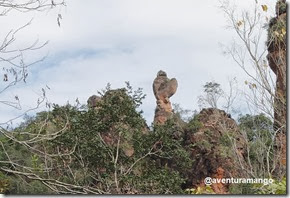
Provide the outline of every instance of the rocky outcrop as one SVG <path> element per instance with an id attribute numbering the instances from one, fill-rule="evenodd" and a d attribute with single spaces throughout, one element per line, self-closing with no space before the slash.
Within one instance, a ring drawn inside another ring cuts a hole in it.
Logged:
<path id="1" fill-rule="evenodd" d="M 114 90 L 107 90 L 102 97 L 93 95 L 87 99 L 87 104 L 90 109 L 94 109 L 96 113 L 100 115 L 101 122 L 106 123 L 109 127 L 104 131 L 100 131 L 100 136 L 103 142 L 110 147 L 115 147 L 119 144 L 120 149 L 123 151 L 126 156 L 131 157 L 135 153 L 132 140 L 134 132 L 138 130 L 133 124 L 129 122 L 128 114 L 133 113 L 127 111 L 135 111 L 132 99 L 128 95 L 125 89 L 116 89 Z M 142 133 L 147 134 L 149 130 L 144 119 L 142 125 L 143 126 Z M 120 130 L 127 131 L 126 136 L 120 136 L 118 131 Z M 132 109 L 128 110 L 128 104 L 132 104 Z M 140 116 L 136 113 L 134 113 L 135 116 Z"/>
<path id="2" fill-rule="evenodd" d="M 242 166 L 245 166 L 244 160 L 245 150 L 245 143 L 242 134 L 241 134 L 235 121 L 224 111 L 213 108 L 206 109 L 203 109 L 195 118 L 189 125 L 190 126 L 186 131 L 185 145 L 188 147 L 191 157 L 194 161 L 193 166 L 190 173 L 187 173 L 190 177 L 187 183 L 188 187 L 197 186 L 203 186 L 205 177 L 220 178 L 228 178 L 237 176 L 241 176 L 242 171 Z M 228 192 L 228 185 L 224 184 L 213 184 L 212 187 L 215 193 L 222 194 Z M 236 163 L 240 161 L 240 164 Z"/>
<path id="3" fill-rule="evenodd" d="M 89 108 L 96 108 L 97 106 L 97 102 L 101 101 L 101 97 L 94 95 L 93 95 L 89 97 L 87 101 L 87 104 Z"/>
<path id="4" fill-rule="evenodd" d="M 176 79 L 175 78 L 169 79 L 167 76 L 166 72 L 165 72 L 161 70 L 157 73 L 157 76 L 154 81 L 153 84 L 153 90 L 156 100 L 157 106 L 155 110 L 155 114 L 154 121 L 155 124 L 164 124 L 168 119 L 172 117 L 173 113 L 172 112 L 172 107 L 169 98 L 175 94 L 177 89 L 178 84 Z"/>
<path id="5" fill-rule="evenodd" d="M 286 11 L 286 0 L 279 0 L 276 5 L 276 17 L 272 18 L 270 21 L 268 32 L 268 43 L 267 41 L 268 49 L 268 53 L 267 57 L 271 70 L 275 73 L 276 77 L 276 85 L 274 107 L 274 129 L 285 134 L 286 130 L 286 81 L 286 50 L 287 46 L 286 35 L 286 18 L 287 20 Z"/>
<path id="6" fill-rule="evenodd" d="M 203 180 L 207 177 L 216 178 L 228 178 L 237 176 L 241 177 L 242 170 L 246 165 L 244 158 L 246 150 L 245 147 L 246 145 L 243 137 L 239 130 L 238 126 L 234 120 L 224 111 L 213 108 L 204 109 L 188 124 L 181 123 L 174 115 L 169 98 L 177 91 L 177 83 L 176 79 L 169 79 L 164 71 L 159 71 L 153 83 L 153 89 L 157 102 L 155 113 L 154 123 L 159 124 L 164 124 L 169 119 L 173 118 L 172 120 L 180 127 L 180 132 L 172 138 L 182 139 L 184 147 L 187 149 L 193 162 L 192 169 L 180 171 L 185 175 L 187 181 L 184 188 L 192 188 L 205 185 Z M 215 193 L 220 194 L 226 194 L 230 185 L 226 184 L 218 183 L 211 186 Z"/>
<path id="7" fill-rule="evenodd" d="M 280 163 L 284 166 L 286 166 L 286 125 L 287 117 L 286 94 L 287 89 L 286 85 L 287 81 L 286 80 L 286 66 L 287 62 L 286 58 L 287 54 L 286 49 L 287 49 L 286 30 L 287 32 L 286 22 L 287 18 L 286 7 L 286 0 L 279 0 L 276 5 L 276 17 L 272 18 L 270 21 L 268 32 L 268 43 L 267 41 L 268 49 L 268 53 L 267 57 L 271 70 L 275 73 L 276 77 L 276 84 L 274 104 L 274 130 L 277 131 L 276 144 L 277 149 L 275 150 L 279 153 L 276 154 L 281 157 Z"/>

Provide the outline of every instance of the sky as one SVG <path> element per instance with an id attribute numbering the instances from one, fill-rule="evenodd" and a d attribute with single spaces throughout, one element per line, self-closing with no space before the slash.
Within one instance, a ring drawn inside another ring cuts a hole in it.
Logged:
<path id="1" fill-rule="evenodd" d="M 44 61 L 29 68 L 27 83 L 18 85 L 1 95 L 1 100 L 11 100 L 16 94 L 21 99 L 22 111 L 14 110 L 7 106 L 1 106 L 0 124 L 20 114 L 27 109 L 35 105 L 42 88 L 48 86 L 47 95 L 50 102 L 58 104 L 74 103 L 77 97 L 83 105 L 90 96 L 105 88 L 106 84 L 110 82 L 113 89 L 125 86 L 125 81 L 129 81 L 135 89 L 141 87 L 146 96 L 141 107 L 145 119 L 150 124 L 153 120 L 156 103 L 152 88 L 153 81 L 158 71 L 162 70 L 166 71 L 169 78 L 176 78 L 178 82 L 178 88 L 176 93 L 171 99 L 171 103 L 179 103 L 184 109 L 198 110 L 197 98 L 202 92 L 202 87 L 205 83 L 213 80 L 218 83 L 226 90 L 229 79 L 234 78 L 242 85 L 248 77 L 236 64 L 233 60 L 223 54 L 220 44 L 229 45 L 235 37 L 234 31 L 226 28 L 227 20 L 220 8 L 219 0 L 205 0 L 201 1 L 183 0 L 102 0 L 71 1 L 67 0 L 67 6 L 50 11 L 27 13 L 20 13 L 12 11 L 8 16 L 0 17 L 1 32 L 0 39 L 11 29 L 14 29 L 24 24 L 33 17 L 32 24 L 19 33 L 15 47 L 19 48 L 38 39 L 43 42 L 49 41 L 48 45 L 41 49 L 24 55 L 25 61 L 29 62 L 37 59 L 46 56 Z M 237 2 L 237 8 L 248 8 L 255 0 L 246 0 Z M 274 7 L 273 1 L 259 1 L 259 3 L 269 5 L 269 8 Z M 56 18 L 59 13 L 62 17 L 61 24 L 59 28 Z M 43 109 L 43 108 L 31 112 L 32 114 Z"/>

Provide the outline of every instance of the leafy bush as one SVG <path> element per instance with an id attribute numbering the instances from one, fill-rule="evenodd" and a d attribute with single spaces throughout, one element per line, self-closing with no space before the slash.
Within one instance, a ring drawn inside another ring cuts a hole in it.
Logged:
<path id="1" fill-rule="evenodd" d="M 199 117 L 200 116 L 196 115 L 193 117 L 194 118 L 190 120 L 187 126 L 187 130 L 190 131 L 196 132 L 197 131 L 202 127 L 202 123 L 199 121 Z"/>
<path id="2" fill-rule="evenodd" d="M 273 183 L 266 185 L 256 185 L 253 187 L 256 191 L 257 194 L 282 194 L 286 195 L 287 190 L 286 181 L 286 177 L 284 177 L 281 181 L 273 179 Z"/>

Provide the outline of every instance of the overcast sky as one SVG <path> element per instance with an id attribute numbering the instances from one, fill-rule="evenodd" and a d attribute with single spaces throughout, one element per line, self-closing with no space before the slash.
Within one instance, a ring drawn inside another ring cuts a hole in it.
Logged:
<path id="1" fill-rule="evenodd" d="M 49 44 L 44 49 L 25 55 L 25 60 L 29 61 L 47 54 L 45 61 L 30 68 L 27 84 L 15 87 L 4 94 L 0 97 L 12 98 L 17 94 L 22 102 L 23 109 L 34 106 L 41 89 L 47 85 L 51 88 L 47 93 L 50 102 L 64 104 L 69 100 L 72 104 L 77 97 L 81 103 L 86 104 L 87 98 L 105 87 L 108 82 L 115 88 L 125 87 L 125 81 L 129 81 L 135 89 L 142 87 L 147 96 L 141 108 L 148 123 L 152 122 L 156 103 L 152 88 L 152 83 L 158 71 L 162 70 L 166 71 L 169 78 L 177 78 L 179 86 L 176 93 L 171 99 L 171 103 L 178 103 L 184 108 L 193 110 L 198 109 L 197 98 L 202 92 L 202 85 L 213 80 L 219 83 L 225 90 L 229 79 L 236 77 L 241 84 L 248 78 L 241 69 L 229 58 L 223 55 L 219 43 L 230 44 L 234 36 L 234 32 L 225 28 L 228 22 L 220 9 L 218 0 L 205 0 L 201 1 L 185 0 L 95 0 L 77 1 L 67 0 L 67 7 L 48 12 L 27 14 L 11 12 L 8 16 L 0 18 L 1 31 L 0 38 L 12 28 L 16 28 L 33 18 L 32 24 L 19 34 L 17 46 L 21 47 L 26 43 L 33 42 L 36 37 L 43 41 L 49 40 Z M 19 114 L 19 112 L 4 106 L 1 108 L 0 123 Z M 237 8 L 244 6 L 249 7 L 256 0 L 244 0 L 237 4 Z M 62 16 L 61 27 L 57 26 L 56 17 L 59 12 Z M 259 1 L 263 4 L 274 5 L 273 1 Z"/>

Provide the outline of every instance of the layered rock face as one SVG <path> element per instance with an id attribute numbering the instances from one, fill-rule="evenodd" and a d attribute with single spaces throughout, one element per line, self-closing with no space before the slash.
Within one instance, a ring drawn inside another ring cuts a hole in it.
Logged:
<path id="1" fill-rule="evenodd" d="M 189 128 L 186 132 L 185 145 L 187 145 L 191 156 L 194 162 L 191 172 L 187 174 L 190 176 L 187 185 L 190 186 L 204 186 L 204 180 L 206 177 L 217 178 L 228 178 L 238 176 L 243 172 L 241 167 L 245 167 L 244 159 L 245 149 L 245 141 L 237 126 L 236 122 L 224 111 L 214 108 L 202 109 L 195 122 L 196 127 L 193 129 Z M 216 194 L 223 194 L 228 192 L 228 185 L 220 183 L 211 185 Z M 233 147 L 230 145 L 236 145 Z M 239 160 L 240 164 L 237 163 Z"/>
<path id="2" fill-rule="evenodd" d="M 286 17 L 287 19 L 286 12 L 286 0 L 279 0 L 276 5 L 276 17 L 272 18 L 269 25 L 268 34 L 268 53 L 267 57 L 271 70 L 275 73 L 276 77 L 276 85 L 274 107 L 274 125 L 275 129 L 280 131 L 285 134 L 286 130 L 286 46 L 286 31 Z"/>
<path id="3" fill-rule="evenodd" d="M 276 86 L 274 104 L 274 128 L 277 132 L 276 145 L 277 143 L 277 149 L 280 153 L 282 157 L 280 161 L 282 165 L 286 165 L 286 122 L 287 118 L 286 99 L 286 89 L 287 91 L 286 82 L 286 65 L 287 61 L 286 58 L 287 54 L 286 50 L 287 48 L 286 33 L 286 21 L 287 17 L 286 8 L 286 0 L 279 0 L 276 5 L 276 17 L 272 18 L 269 25 L 268 34 L 268 43 L 267 41 L 268 49 L 268 53 L 267 57 L 271 70 L 275 73 L 276 77 Z"/>
<path id="4" fill-rule="evenodd" d="M 165 72 L 161 70 L 157 73 L 157 76 L 154 81 L 153 84 L 153 91 L 157 101 L 156 100 L 157 106 L 155 112 L 154 123 L 157 124 L 164 124 L 168 119 L 172 117 L 173 113 L 172 112 L 172 107 L 169 98 L 175 94 L 178 86 L 177 80 L 175 78 L 169 79 L 167 76 L 166 72 Z"/>

